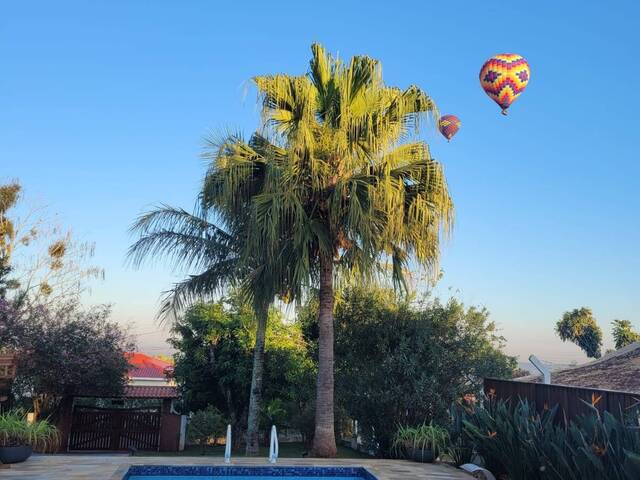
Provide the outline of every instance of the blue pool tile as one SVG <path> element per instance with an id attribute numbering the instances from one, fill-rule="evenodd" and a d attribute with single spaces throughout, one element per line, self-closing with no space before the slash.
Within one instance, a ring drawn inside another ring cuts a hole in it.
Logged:
<path id="1" fill-rule="evenodd" d="M 131 466 L 122 480 L 206 480 L 202 477 L 208 477 L 214 480 L 238 479 L 253 480 L 275 480 L 279 478 L 287 478 L 303 480 L 377 480 L 375 476 L 362 467 L 355 467 L 333 466 L 327 467 L 297 466 L 182 466 L 160 465 L 142 465 L 138 466 Z"/>

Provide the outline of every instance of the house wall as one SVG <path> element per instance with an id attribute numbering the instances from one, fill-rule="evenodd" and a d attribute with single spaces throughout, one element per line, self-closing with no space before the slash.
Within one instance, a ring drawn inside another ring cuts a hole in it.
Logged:
<path id="1" fill-rule="evenodd" d="M 182 416 L 171 413 L 171 399 L 165 399 L 163 402 L 161 412 L 160 449 L 161 452 L 175 452 L 180 450 L 181 434 Z"/>
<path id="2" fill-rule="evenodd" d="M 175 386 L 175 382 L 162 379 L 146 378 L 130 378 L 128 384 L 132 386 L 147 386 L 162 387 L 166 387 Z"/>

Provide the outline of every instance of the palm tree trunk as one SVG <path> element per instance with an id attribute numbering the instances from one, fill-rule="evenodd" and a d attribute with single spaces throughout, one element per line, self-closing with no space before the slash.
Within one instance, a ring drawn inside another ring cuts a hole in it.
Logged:
<path id="1" fill-rule="evenodd" d="M 254 349 L 253 365 L 248 417 L 248 424 L 246 438 L 246 456 L 257 456 L 259 453 L 259 425 L 262 395 L 262 389 L 264 365 L 265 340 L 268 312 L 268 305 L 255 308 L 257 320 L 256 343 Z"/>
<path id="2" fill-rule="evenodd" d="M 319 327 L 319 345 L 318 368 L 315 421 L 315 432 L 313 442 L 313 455 L 320 457 L 335 457 L 337 452 L 334 429 L 334 336 L 333 313 L 334 300 L 333 285 L 333 261 L 331 257 L 322 256 L 320 260 L 320 270 L 319 313 L 318 323 Z"/>

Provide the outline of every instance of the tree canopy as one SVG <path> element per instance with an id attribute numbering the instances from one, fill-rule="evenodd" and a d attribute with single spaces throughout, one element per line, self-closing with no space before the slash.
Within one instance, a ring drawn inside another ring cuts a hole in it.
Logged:
<path id="1" fill-rule="evenodd" d="M 104 305 L 85 310 L 74 303 L 56 307 L 34 306 L 29 305 L 18 307 L 0 299 L 0 344 L 18 352 L 17 376 L 13 386 L 14 395 L 32 402 L 36 413 L 53 412 L 63 398 L 81 394 L 91 394 L 109 396 L 121 395 L 128 368 L 125 352 L 133 350 L 134 346 L 125 330 L 117 323 L 110 319 L 110 309 Z"/>
<path id="2" fill-rule="evenodd" d="M 640 334 L 634 330 L 630 321 L 628 320 L 619 320 L 617 319 L 612 322 L 613 327 L 612 332 L 614 339 L 616 349 L 622 348 L 632 343 L 640 341 Z"/>
<path id="3" fill-rule="evenodd" d="M 414 302 L 399 296 L 392 290 L 380 288 L 349 287 L 338 296 L 335 313 L 336 329 L 336 393 L 339 410 L 349 418 L 358 420 L 360 432 L 369 447 L 382 455 L 389 454 L 391 438 L 399 425 L 415 425 L 446 420 L 451 403 L 459 399 L 465 394 L 479 394 L 484 376 L 510 378 L 517 368 L 516 360 L 500 351 L 504 341 L 497 333 L 495 325 L 489 320 L 487 310 L 466 307 L 454 299 L 444 304 L 437 300 Z M 302 309 L 300 316 L 307 337 L 313 345 L 317 337 L 317 300 L 313 300 Z"/>
<path id="4" fill-rule="evenodd" d="M 603 334 L 592 313 L 591 309 L 585 307 L 581 307 L 564 313 L 562 318 L 556 324 L 556 332 L 562 341 L 571 341 L 580 347 L 589 358 L 600 358 L 601 354 L 602 340 Z"/>

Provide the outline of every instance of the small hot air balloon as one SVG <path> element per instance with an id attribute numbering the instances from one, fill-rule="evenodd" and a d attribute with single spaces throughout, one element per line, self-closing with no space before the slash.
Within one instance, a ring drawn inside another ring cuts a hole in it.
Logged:
<path id="1" fill-rule="evenodd" d="M 489 97 L 493 99 L 502 109 L 502 114 L 507 116 L 507 110 L 512 103 L 525 90 L 530 78 L 530 68 L 528 63 L 522 56 L 515 54 L 498 54 L 486 61 L 482 67 L 479 76 L 480 82 L 482 87 Z"/>
<path id="2" fill-rule="evenodd" d="M 461 125 L 459 118 L 454 115 L 443 115 L 440 119 L 438 124 L 439 130 L 446 139 L 450 141 L 452 137 L 456 134 L 459 129 Z"/>

